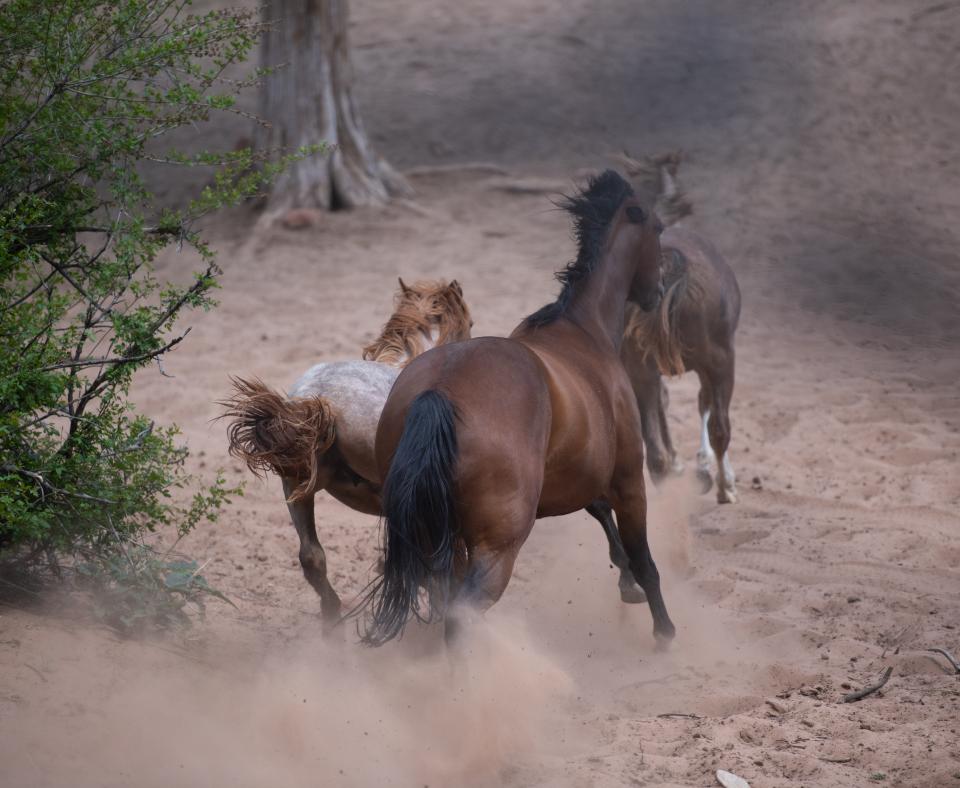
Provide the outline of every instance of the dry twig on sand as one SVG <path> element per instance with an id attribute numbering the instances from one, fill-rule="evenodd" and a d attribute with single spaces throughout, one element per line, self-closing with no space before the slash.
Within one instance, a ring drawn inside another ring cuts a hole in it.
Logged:
<path id="1" fill-rule="evenodd" d="M 892 666 L 887 668 L 879 681 L 860 690 L 846 695 L 842 698 L 844 703 L 854 702 L 860 700 L 881 689 L 887 683 L 892 673 L 893 669 Z"/>
<path id="2" fill-rule="evenodd" d="M 955 659 L 951 653 L 944 649 L 938 648 L 930 648 L 925 650 L 931 653 L 941 654 L 943 656 L 949 661 L 956 674 L 960 674 L 960 663 Z"/>
<path id="3" fill-rule="evenodd" d="M 689 713 L 678 713 L 664 713 L 656 715 L 659 718 L 674 718 L 679 717 L 697 719 L 703 719 L 700 715 Z"/>

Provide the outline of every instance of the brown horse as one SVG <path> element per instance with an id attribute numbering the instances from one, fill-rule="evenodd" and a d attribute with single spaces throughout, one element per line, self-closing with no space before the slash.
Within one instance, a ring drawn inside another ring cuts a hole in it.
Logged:
<path id="1" fill-rule="evenodd" d="M 736 277 L 724 258 L 708 240 L 675 224 L 692 210 L 675 182 L 680 156 L 674 153 L 642 160 L 620 157 L 628 175 L 636 183 L 642 183 L 656 195 L 658 213 L 669 226 L 661 238 L 664 255 L 664 285 L 667 293 L 656 311 L 645 312 L 632 303 L 628 307 L 621 357 L 629 375 L 640 409 L 648 467 L 655 482 L 682 469 L 670 436 L 667 421 L 668 395 L 662 376 L 673 376 L 694 370 L 700 379 L 699 406 L 702 430 L 697 472 L 707 492 L 716 466 L 717 499 L 721 503 L 737 502 L 735 476 L 728 450 L 731 435 L 729 413 L 735 378 L 735 336 L 740 314 L 741 297 Z"/>
<path id="2" fill-rule="evenodd" d="M 367 596 L 373 607 L 363 640 L 378 645 L 401 634 L 411 614 L 423 620 L 444 617 L 448 639 L 461 612 L 486 609 L 500 598 L 509 580 L 516 557 L 537 518 L 571 513 L 600 499 L 613 507 L 631 571 L 648 598 L 657 639 L 667 641 L 675 634 L 661 594 L 659 575 L 648 546 L 640 417 L 630 383 L 619 358 L 627 295 L 646 309 L 656 308 L 662 295 L 660 220 L 617 173 L 607 170 L 563 206 L 574 216 L 579 249 L 576 259 L 557 275 L 563 286 L 557 300 L 525 319 L 508 338 L 482 338 L 437 348 L 415 359 L 399 376 L 384 407 L 377 433 L 376 458 L 384 484 L 385 556 L 383 572 Z M 427 602 L 420 600 L 420 588 L 428 589 Z"/>
<path id="3" fill-rule="evenodd" d="M 228 408 L 224 416 L 233 418 L 228 430 L 230 454 L 243 460 L 256 475 L 272 471 L 281 477 L 288 510 L 300 540 L 299 558 L 306 579 L 320 596 L 324 620 L 330 625 L 339 619 L 341 602 L 327 578 L 325 554 L 317 536 L 314 514 L 314 497 L 321 489 L 357 511 L 379 516 L 381 509 L 380 488 L 374 453 L 376 427 L 383 405 L 400 369 L 412 359 L 434 346 L 469 339 L 472 322 L 458 282 L 418 282 L 410 288 L 401 279 L 394 312 L 378 339 L 363 349 L 363 361 L 325 363 L 313 366 L 296 381 L 288 398 L 257 381 L 234 380 L 234 396 L 221 404 Z"/>

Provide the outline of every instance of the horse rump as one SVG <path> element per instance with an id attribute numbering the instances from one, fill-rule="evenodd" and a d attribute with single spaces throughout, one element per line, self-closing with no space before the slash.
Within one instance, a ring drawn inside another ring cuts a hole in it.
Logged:
<path id="1" fill-rule="evenodd" d="M 227 409 L 222 417 L 231 418 L 228 433 L 230 455 L 242 460 L 253 473 L 262 475 L 271 470 L 279 475 L 303 480 L 291 493 L 289 501 L 294 502 L 313 492 L 318 479 L 321 455 L 329 449 L 335 439 L 335 420 L 329 401 L 320 396 L 289 399 L 269 388 L 262 381 L 231 378 L 235 393 L 220 404 Z"/>
<path id="2" fill-rule="evenodd" d="M 451 583 L 463 545 L 459 532 L 454 495 L 454 475 L 457 456 L 456 411 L 450 400 L 437 390 L 426 390 L 413 399 L 406 416 L 403 430 L 383 486 L 383 515 L 385 523 L 385 550 L 383 571 L 364 601 L 371 604 L 371 615 L 361 639 L 368 645 L 380 645 L 402 634 L 411 615 L 426 623 L 442 618 L 450 598 Z M 420 599 L 420 588 L 426 588 L 428 597 L 425 605 Z"/>

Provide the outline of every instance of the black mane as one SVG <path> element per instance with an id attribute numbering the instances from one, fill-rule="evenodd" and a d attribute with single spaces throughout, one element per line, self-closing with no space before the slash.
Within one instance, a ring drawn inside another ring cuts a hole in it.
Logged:
<path id="1" fill-rule="evenodd" d="M 574 217 L 574 235 L 578 245 L 577 258 L 555 274 L 562 287 L 557 299 L 527 317 L 524 323 L 532 327 L 540 327 L 551 323 L 566 313 L 578 284 L 587 278 L 594 269 L 602 251 L 609 225 L 623 201 L 632 196 L 633 191 L 628 182 L 613 170 L 607 170 L 598 176 L 590 178 L 586 188 L 576 195 L 564 198 L 558 205 Z"/>

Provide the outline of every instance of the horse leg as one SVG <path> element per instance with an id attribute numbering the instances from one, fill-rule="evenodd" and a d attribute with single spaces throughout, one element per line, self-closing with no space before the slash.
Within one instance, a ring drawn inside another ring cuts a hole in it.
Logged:
<path id="1" fill-rule="evenodd" d="M 624 603 L 633 604 L 646 602 L 646 597 L 642 589 L 637 585 L 630 567 L 630 563 L 619 535 L 610 504 L 602 499 L 598 499 L 587 506 L 586 511 L 600 522 L 608 541 L 610 560 L 621 571 L 618 583 L 621 599 Z"/>
<path id="2" fill-rule="evenodd" d="M 702 494 L 710 491 L 713 481 L 713 469 L 716 463 L 716 457 L 711 445 L 709 428 L 713 398 L 711 381 L 705 373 L 699 373 L 701 385 L 698 396 L 698 403 L 701 420 L 701 439 L 700 448 L 697 454 L 697 477 L 700 481 L 702 486 Z"/>
<path id="3" fill-rule="evenodd" d="M 654 635 L 660 646 L 664 646 L 675 635 L 675 628 L 668 615 L 661 591 L 659 574 L 651 553 L 647 537 L 647 505 L 643 473 L 643 458 L 634 435 L 637 430 L 623 430 L 618 437 L 618 454 L 609 497 L 616 515 L 620 537 L 635 579 L 646 595 L 654 624 Z"/>
<path id="4" fill-rule="evenodd" d="M 462 636 L 462 632 L 478 619 L 488 609 L 499 600 L 508 584 L 522 540 L 515 544 L 495 550 L 487 547 L 479 547 L 468 550 L 467 565 L 444 620 L 444 637 L 448 647 L 454 646 Z M 528 534 L 533 524 L 532 520 L 527 529 Z"/>
<path id="5" fill-rule="evenodd" d="M 662 377 L 654 361 L 643 356 L 640 350 L 631 343 L 624 343 L 621 352 L 621 357 L 628 374 L 641 417 L 641 433 L 646 452 L 646 461 L 653 481 L 658 484 L 669 472 L 671 465 L 671 459 L 662 441 L 664 432 L 661 427 L 661 387 Z"/>
<path id="6" fill-rule="evenodd" d="M 711 446 L 718 460 L 716 480 L 718 489 L 717 497 L 718 503 L 736 503 L 738 499 L 735 475 L 729 456 L 728 449 L 731 435 L 729 415 L 729 410 L 734 382 L 732 353 L 729 362 L 714 377 L 711 387 L 713 395 L 709 428 L 709 438 Z"/>
<path id="7" fill-rule="evenodd" d="M 321 609 L 325 626 L 330 627 L 339 620 L 340 615 L 341 601 L 327 578 L 325 553 L 318 539 L 314 514 L 314 493 L 292 502 L 288 499 L 301 480 L 291 477 L 283 477 L 283 487 L 289 513 L 300 540 L 299 558 L 304 576 L 321 598 Z"/>
<path id="8" fill-rule="evenodd" d="M 654 622 L 654 635 L 661 647 L 674 637 L 675 628 L 667 612 L 661 591 L 659 573 L 652 556 L 647 539 L 646 501 L 641 477 L 632 484 L 618 484 L 614 501 L 614 505 L 621 539 L 628 558 L 630 567 L 636 581 L 645 592 Z"/>
<path id="9" fill-rule="evenodd" d="M 671 472 L 675 474 L 682 474 L 684 467 L 684 463 L 678 458 L 677 453 L 672 443 L 667 420 L 667 413 L 669 406 L 669 392 L 665 381 L 661 376 L 660 385 L 659 418 L 661 439 L 668 459 Z"/>

